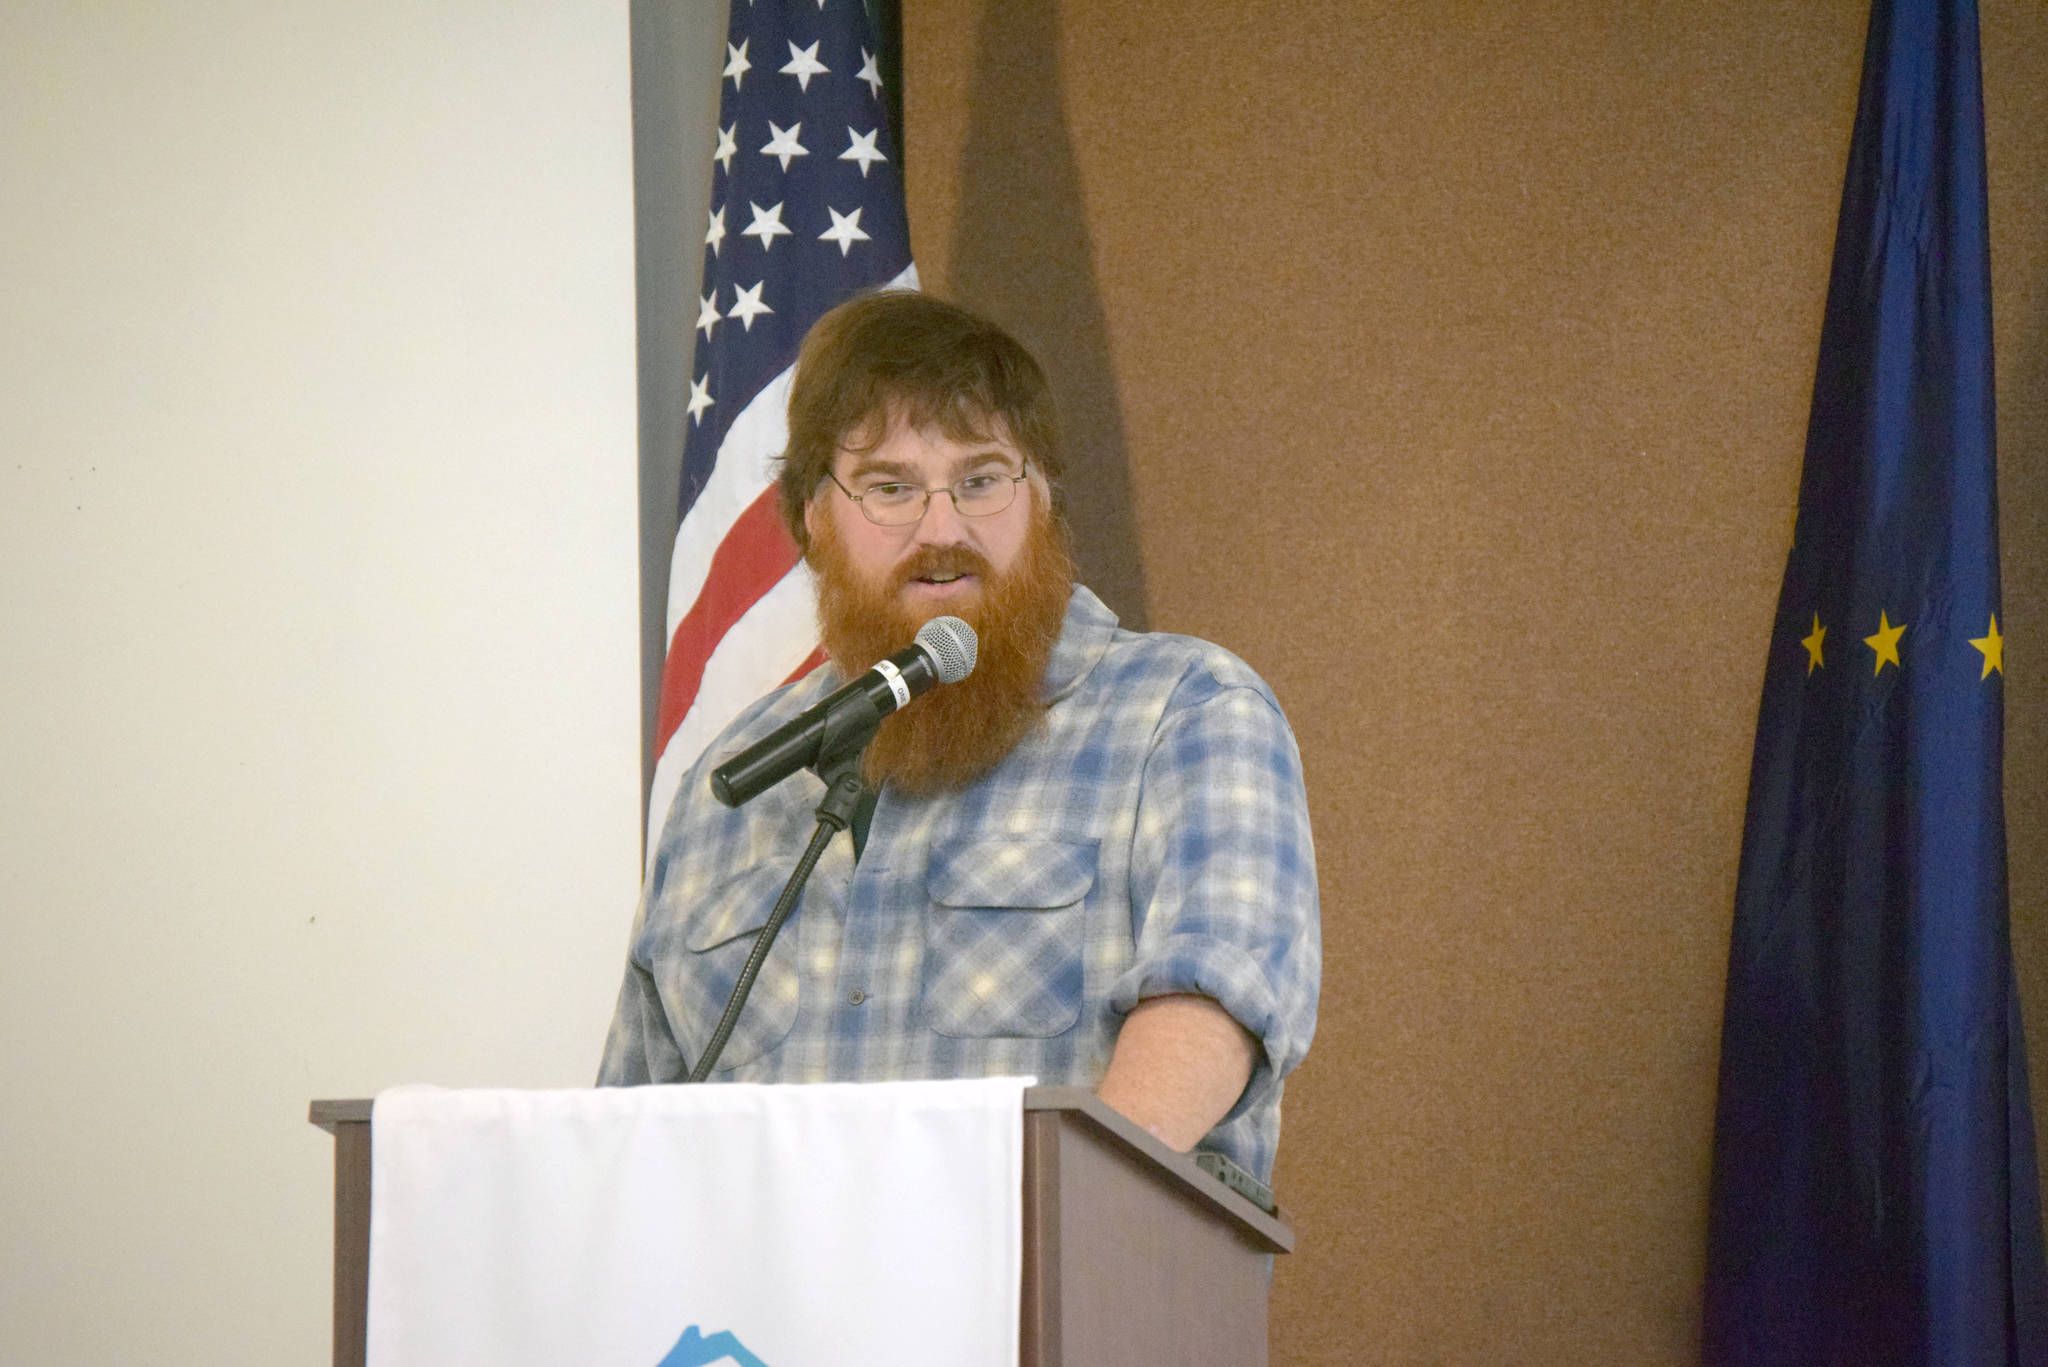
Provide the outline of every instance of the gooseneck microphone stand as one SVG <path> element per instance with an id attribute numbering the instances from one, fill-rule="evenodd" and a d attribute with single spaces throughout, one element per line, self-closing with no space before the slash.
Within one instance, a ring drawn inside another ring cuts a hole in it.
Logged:
<path id="1" fill-rule="evenodd" d="M 860 758 L 884 716 L 867 694 L 857 690 L 831 711 L 825 722 L 817 759 L 809 768 L 826 783 L 826 792 L 816 809 L 817 827 L 765 925 L 759 932 L 717 1026 L 687 1081 L 694 1084 L 706 1081 L 729 1038 L 768 953 L 833 835 L 850 825 L 861 798 Z"/>

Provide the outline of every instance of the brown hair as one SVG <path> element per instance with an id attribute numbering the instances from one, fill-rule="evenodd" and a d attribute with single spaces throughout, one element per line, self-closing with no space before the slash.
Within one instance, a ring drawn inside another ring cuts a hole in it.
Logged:
<path id="1" fill-rule="evenodd" d="M 1019 342 L 979 315 L 921 292 L 893 289 L 855 296 L 822 316 L 802 342 L 788 404 L 788 444 L 780 462 L 780 511 L 799 547 L 809 545 L 802 513 L 809 497 L 826 478 L 840 448 L 867 451 L 885 440 L 894 422 L 935 427 L 956 441 L 987 440 L 999 427 L 1051 484 L 1057 513 L 1063 463 L 1057 416 L 1043 370 Z"/>

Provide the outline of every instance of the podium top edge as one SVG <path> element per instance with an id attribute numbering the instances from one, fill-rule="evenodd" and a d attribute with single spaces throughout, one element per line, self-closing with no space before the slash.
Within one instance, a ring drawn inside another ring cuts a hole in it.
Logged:
<path id="1" fill-rule="evenodd" d="M 1270 1215 L 1201 1169 L 1189 1154 L 1178 1152 L 1101 1100 L 1089 1087 L 1034 1085 L 1024 1090 L 1022 1106 L 1025 1112 L 1065 1112 L 1082 1117 L 1127 1148 L 1141 1154 L 1198 1199 L 1256 1231 L 1280 1251 L 1291 1251 L 1296 1237 L 1285 1207 Z M 372 1098 L 314 1099 L 309 1106 L 308 1122 L 333 1135 L 341 1126 L 370 1123 L 374 1107 Z"/>
<path id="2" fill-rule="evenodd" d="M 1101 1102 L 1090 1089 L 1078 1086 L 1034 1086 L 1025 1089 L 1022 1102 L 1024 1111 L 1069 1110 L 1081 1111 L 1126 1138 L 1141 1144 L 1148 1140 L 1163 1152 L 1171 1152 L 1164 1145 Z M 309 1106 L 309 1122 L 331 1133 L 337 1125 L 370 1122 L 375 1104 L 373 1098 L 313 1099 Z"/>
<path id="3" fill-rule="evenodd" d="M 349 1099 L 315 1099 L 310 1102 L 308 1119 L 310 1123 L 333 1134 L 341 1124 L 368 1123 L 371 1119 L 374 1104 L 372 1098 L 353 1098 Z"/>
<path id="4" fill-rule="evenodd" d="M 1271 1245 L 1270 1252 L 1292 1252 L 1296 1236 L 1284 1205 L 1270 1214 L 1196 1164 L 1191 1154 L 1178 1151 L 1103 1101 L 1090 1088 L 1078 1086 L 1032 1086 L 1024 1090 L 1024 1112 L 1058 1112 L 1083 1116 L 1100 1130 L 1141 1155 L 1186 1192 L 1232 1220 L 1256 1232 Z"/>

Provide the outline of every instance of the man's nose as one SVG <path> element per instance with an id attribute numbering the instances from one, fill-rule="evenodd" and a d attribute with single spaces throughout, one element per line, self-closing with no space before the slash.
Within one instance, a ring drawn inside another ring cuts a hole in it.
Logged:
<path id="1" fill-rule="evenodd" d="M 946 545 L 957 544 L 964 540 L 965 522 L 948 490 L 937 490 L 929 494 L 928 504 L 923 516 L 915 526 L 914 541 L 919 544 Z"/>

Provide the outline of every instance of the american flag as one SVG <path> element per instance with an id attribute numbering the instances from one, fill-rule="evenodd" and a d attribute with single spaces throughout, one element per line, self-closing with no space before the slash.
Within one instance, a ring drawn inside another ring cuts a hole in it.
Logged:
<path id="1" fill-rule="evenodd" d="M 817 317 L 856 292 L 878 286 L 915 287 L 900 172 L 880 72 L 878 31 L 862 0 L 732 0 L 723 73 L 675 543 L 667 599 L 668 640 L 655 742 L 657 760 L 647 813 L 649 859 L 681 777 L 710 741 L 747 703 L 817 664 L 814 588 L 777 513 L 774 460 L 786 445 L 785 406 L 797 347 Z"/>

